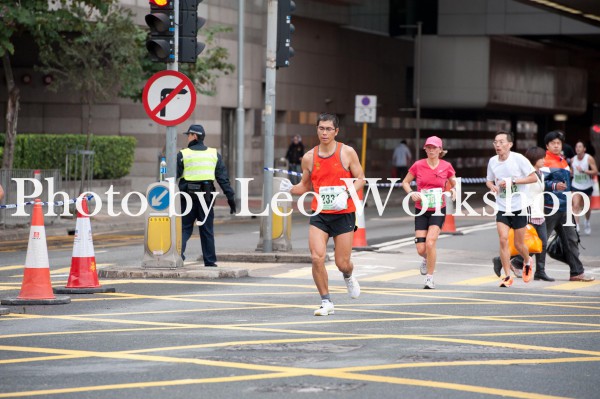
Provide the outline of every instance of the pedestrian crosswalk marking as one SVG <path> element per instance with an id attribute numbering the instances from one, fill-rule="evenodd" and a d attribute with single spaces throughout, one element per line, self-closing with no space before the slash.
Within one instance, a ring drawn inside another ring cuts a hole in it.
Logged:
<path id="1" fill-rule="evenodd" d="M 467 285 L 469 286 L 480 285 L 493 282 L 499 281 L 499 278 L 494 275 L 487 275 L 489 276 L 478 277 L 460 281 L 449 284 L 452 285 Z"/>

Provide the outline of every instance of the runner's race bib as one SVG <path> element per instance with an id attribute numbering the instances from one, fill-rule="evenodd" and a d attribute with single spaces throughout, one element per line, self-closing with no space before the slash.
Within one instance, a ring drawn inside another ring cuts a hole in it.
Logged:
<path id="1" fill-rule="evenodd" d="M 588 175 L 584 173 L 575 172 L 574 177 L 574 181 L 577 183 L 587 183 L 588 179 Z"/>
<path id="2" fill-rule="evenodd" d="M 500 188 L 499 195 L 500 198 L 506 198 L 506 185 L 504 188 Z M 512 184 L 511 190 L 513 195 L 517 192 L 519 191 L 517 186 L 516 184 Z"/>
<path id="3" fill-rule="evenodd" d="M 424 189 L 420 191 L 422 202 L 422 207 L 427 209 L 432 208 L 437 208 L 437 207 L 441 208 L 442 204 L 442 188 L 434 188 L 432 189 Z"/>
<path id="4" fill-rule="evenodd" d="M 323 210 L 333 210 L 333 203 L 336 197 L 341 193 L 346 190 L 346 186 L 321 186 L 319 189 L 319 195 L 321 198 L 323 205 Z M 347 201 L 346 203 L 343 209 L 347 209 Z"/>

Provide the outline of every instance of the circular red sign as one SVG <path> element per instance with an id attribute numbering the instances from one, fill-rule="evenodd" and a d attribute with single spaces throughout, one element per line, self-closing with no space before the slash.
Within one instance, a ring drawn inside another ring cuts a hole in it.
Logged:
<path id="1" fill-rule="evenodd" d="M 166 70 L 157 73 L 150 78 L 144 87 L 143 94 L 143 102 L 144 108 L 149 117 L 159 124 L 166 126 L 175 126 L 187 120 L 194 110 L 196 103 L 196 92 L 193 83 L 187 76 L 180 72 L 170 70 Z M 169 115 L 166 114 L 169 109 Z"/>

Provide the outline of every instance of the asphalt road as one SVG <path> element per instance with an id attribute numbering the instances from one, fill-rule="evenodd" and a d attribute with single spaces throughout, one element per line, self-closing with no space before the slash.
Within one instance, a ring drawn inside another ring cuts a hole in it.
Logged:
<path id="1" fill-rule="evenodd" d="M 456 225 L 464 234 L 441 237 L 435 290 L 424 290 L 413 243 L 411 219 L 401 214 L 381 217 L 370 211 L 367 220 L 367 237 L 373 250 L 352 254 L 363 295 L 355 301 L 348 298 L 342 278 L 332 262 L 327 263 L 336 315 L 313 317 L 319 299 L 312 281 L 310 264 L 245 264 L 251 277 L 240 279 L 200 280 L 104 280 L 102 285 L 116 288 L 116 293 L 72 296 L 71 304 L 47 306 L 9 306 L 11 313 L 0 317 L 0 397 L 112 398 L 125 395 L 131 398 L 184 398 L 193 397 L 230 398 L 241 395 L 250 398 L 336 398 L 467 398 L 500 397 L 527 398 L 598 398 L 594 383 L 600 373 L 600 283 L 569 283 L 567 266 L 552 260 L 546 268 L 558 280 L 553 283 L 517 280 L 511 289 L 499 288 L 489 260 L 497 251 L 497 237 L 489 218 L 457 218 Z M 94 236 L 98 267 L 119 263 L 139 264 L 142 254 L 140 233 L 133 231 Z M 243 248 L 253 251 L 258 241 L 257 223 L 249 220 L 238 223 L 224 223 L 217 226 L 219 252 Z M 0 254 L 0 297 L 17 294 L 21 283 L 25 250 L 5 248 Z M 64 243 L 49 249 L 53 286 L 64 285 L 69 272 L 70 248 Z M 582 236 L 585 271 L 600 277 L 600 231 L 594 230 L 591 236 Z M 295 219 L 292 237 L 295 251 L 307 251 L 306 219 Z M 190 247 L 190 260 L 200 255 L 198 237 Z M 593 226 L 600 226 L 600 213 L 594 213 Z M 221 268 L 230 267 L 234 264 L 219 262 Z"/>

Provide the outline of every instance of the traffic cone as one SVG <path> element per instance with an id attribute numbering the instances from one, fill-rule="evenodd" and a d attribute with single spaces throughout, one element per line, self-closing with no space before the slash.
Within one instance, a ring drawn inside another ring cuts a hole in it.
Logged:
<path id="1" fill-rule="evenodd" d="M 52 289 L 50 275 L 49 263 L 41 201 L 36 199 L 33 209 L 29 240 L 21 289 L 18 297 L 1 299 L 0 303 L 4 305 L 34 305 L 57 304 L 65 304 L 70 302 L 70 297 L 66 296 L 55 296 Z"/>
<path id="2" fill-rule="evenodd" d="M 590 199 L 590 209 L 595 210 L 596 210 L 600 209 L 600 190 L 598 181 L 598 177 L 597 175 L 593 177 L 593 190 L 592 195 Z"/>
<path id="3" fill-rule="evenodd" d="M 357 211 L 356 216 L 356 229 L 353 236 L 353 241 L 352 248 L 360 250 L 366 250 L 370 249 L 367 242 L 366 233 L 366 228 L 364 215 L 364 211 L 363 190 L 358 191 L 358 196 L 360 200 L 363 204 L 363 212 L 359 214 Z"/>
<path id="4" fill-rule="evenodd" d="M 455 221 L 454 214 L 453 216 L 454 210 L 454 204 L 450 196 L 446 196 L 446 214 L 444 223 L 441 230 L 441 234 L 442 233 L 454 235 L 462 235 L 462 232 L 457 231 Z M 451 187 L 447 181 L 445 191 L 449 191 Z"/>
<path id="5" fill-rule="evenodd" d="M 99 283 L 96 269 L 96 265 L 89 214 L 87 203 L 87 199 L 83 196 L 81 207 L 83 214 L 78 211 L 75 232 L 70 273 L 66 287 L 53 289 L 55 293 L 83 294 L 115 292 L 115 288 L 102 287 Z"/>

